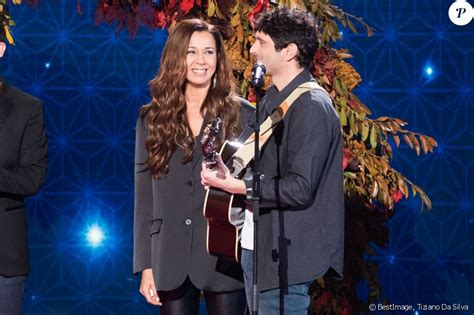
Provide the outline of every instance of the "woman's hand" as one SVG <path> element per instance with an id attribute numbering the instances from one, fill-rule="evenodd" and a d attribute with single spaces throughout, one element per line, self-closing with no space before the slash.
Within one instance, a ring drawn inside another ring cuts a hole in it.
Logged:
<path id="1" fill-rule="evenodd" d="M 148 303 L 153 305 L 160 306 L 162 305 L 159 298 L 155 285 L 153 275 L 152 269 L 146 269 L 142 271 L 142 274 L 140 288 L 140 293 L 144 296 Z"/>

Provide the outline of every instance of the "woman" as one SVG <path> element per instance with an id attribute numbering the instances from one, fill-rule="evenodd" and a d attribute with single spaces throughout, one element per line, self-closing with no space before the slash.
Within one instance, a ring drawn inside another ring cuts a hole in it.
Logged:
<path id="1" fill-rule="evenodd" d="M 172 30 L 163 51 L 160 68 L 156 76 L 150 83 L 152 101 L 142 108 L 136 131 L 135 207 L 134 232 L 134 273 L 142 272 L 140 291 L 150 304 L 161 306 L 161 314 L 198 314 L 200 291 L 204 291 L 208 314 L 243 314 L 246 306 L 243 283 L 215 271 L 217 259 L 206 252 L 206 221 L 202 214 L 205 192 L 200 183 L 202 151 L 199 145 L 204 126 L 218 116 L 222 119 L 221 141 L 239 136 L 242 127 L 240 119 L 250 117 L 252 111 L 234 93 L 235 88 L 230 64 L 225 53 L 223 42 L 217 29 L 205 22 L 197 19 L 183 21 Z"/>

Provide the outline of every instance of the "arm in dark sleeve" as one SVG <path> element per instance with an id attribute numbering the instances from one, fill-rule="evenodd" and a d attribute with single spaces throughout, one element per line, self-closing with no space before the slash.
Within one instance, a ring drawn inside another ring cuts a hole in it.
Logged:
<path id="1" fill-rule="evenodd" d="M 16 166 L 8 169 L 0 167 L 0 192 L 26 196 L 28 196 L 36 194 L 44 182 L 47 164 L 47 141 L 44 124 L 43 115 L 43 111 L 41 102 L 37 101 L 32 108 L 31 114 L 27 121 L 24 132 L 20 150 L 19 162 Z"/>
<path id="2" fill-rule="evenodd" d="M 315 196 L 317 188 L 328 154 L 330 146 L 331 131 L 329 126 L 330 120 L 328 108 L 316 103 L 329 102 L 325 98 L 312 94 L 307 96 L 298 104 L 294 104 L 296 107 L 291 114 L 288 125 L 288 166 L 287 173 L 280 178 L 264 178 L 262 185 L 262 201 L 261 206 L 274 208 L 279 207 L 301 207 L 309 204 Z"/>
<path id="3" fill-rule="evenodd" d="M 151 268 L 151 240 L 150 233 L 153 211 L 153 201 L 152 178 L 151 174 L 147 169 L 147 165 L 148 153 L 145 146 L 145 142 L 147 134 L 144 124 L 146 120 L 139 117 L 137 122 L 136 129 L 135 160 L 135 190 L 134 213 L 134 243 L 133 266 L 133 272 L 137 273 L 146 269 Z"/>

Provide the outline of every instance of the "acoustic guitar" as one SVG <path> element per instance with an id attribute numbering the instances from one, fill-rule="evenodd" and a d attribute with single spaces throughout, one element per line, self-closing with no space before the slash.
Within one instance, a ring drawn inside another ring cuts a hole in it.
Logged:
<path id="1" fill-rule="evenodd" d="M 207 229 L 206 246 L 209 254 L 224 258 L 238 262 L 240 259 L 240 231 L 244 223 L 245 196 L 235 195 L 214 187 L 210 187 L 207 191 L 204 203 L 203 213 L 207 220 Z M 201 146 L 204 156 L 204 161 L 208 168 L 218 168 L 216 145 L 218 141 L 222 119 L 218 118 L 206 126 L 201 142 Z M 242 147 L 242 143 L 226 141 L 223 146 L 220 152 L 221 158 L 231 172 L 231 176 L 240 177 L 243 169 L 237 170 L 234 164 L 235 153 Z"/>

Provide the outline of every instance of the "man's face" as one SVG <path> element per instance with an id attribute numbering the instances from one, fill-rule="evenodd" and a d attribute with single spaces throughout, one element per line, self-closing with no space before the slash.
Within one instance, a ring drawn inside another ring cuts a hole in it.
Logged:
<path id="1" fill-rule="evenodd" d="M 4 42 L 0 42 L 0 58 L 2 58 L 5 52 L 6 48 L 6 44 Z"/>
<path id="2" fill-rule="evenodd" d="M 274 42 L 270 36 L 264 33 L 260 32 L 256 32 L 256 40 L 249 51 L 256 56 L 257 62 L 261 63 L 265 66 L 266 70 L 266 74 L 270 76 L 278 74 L 284 71 L 286 64 L 285 60 L 282 57 L 282 50 L 276 52 Z"/>

